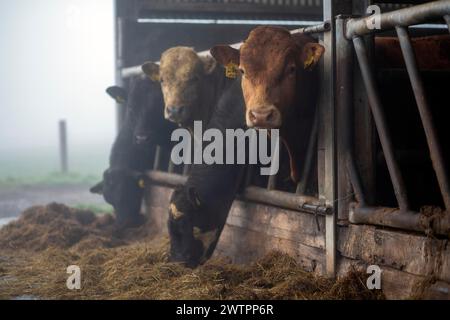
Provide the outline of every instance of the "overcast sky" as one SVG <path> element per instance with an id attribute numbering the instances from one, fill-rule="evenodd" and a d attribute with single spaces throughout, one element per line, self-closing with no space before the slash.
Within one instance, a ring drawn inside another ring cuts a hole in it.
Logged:
<path id="1" fill-rule="evenodd" d="M 115 113 L 113 101 L 104 94 L 105 88 L 113 83 L 114 73 L 113 0 L 15 0 L 13 1 L 0 1 L 0 37 L 1 41 L 0 60 L 0 160 L 7 158 L 10 150 L 52 150 L 57 148 L 57 123 L 59 119 L 67 119 L 69 132 L 69 151 L 97 148 L 109 150 L 115 131 Z"/>

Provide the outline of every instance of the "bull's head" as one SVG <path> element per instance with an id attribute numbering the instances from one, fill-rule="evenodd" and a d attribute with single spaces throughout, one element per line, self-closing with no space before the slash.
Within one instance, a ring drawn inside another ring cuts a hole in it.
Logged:
<path id="1" fill-rule="evenodd" d="M 202 104 L 202 90 L 208 81 L 208 76 L 212 74 L 216 67 L 216 63 L 213 58 L 205 57 L 200 57 L 192 48 L 186 47 L 175 47 L 165 51 L 161 56 L 160 65 L 150 62 L 145 63 L 142 67 L 143 71 L 153 80 L 161 83 L 165 106 L 164 114 L 165 118 L 182 126 L 187 127 L 195 120 L 202 120 L 203 115 Z"/>
<path id="2" fill-rule="evenodd" d="M 146 78 L 142 79 L 138 78 L 133 80 L 129 95 L 125 89 L 116 86 L 108 87 L 106 90 L 107 94 L 113 98 L 118 103 L 123 105 L 126 104 L 127 121 L 133 132 L 133 140 L 135 144 L 144 147 L 153 144 L 165 144 L 170 138 L 170 133 L 173 128 L 163 117 L 163 100 L 160 85 Z"/>
<path id="3" fill-rule="evenodd" d="M 225 66 L 236 65 L 242 74 L 242 86 L 246 109 L 246 122 L 248 127 L 263 128 L 281 128 L 284 120 L 289 116 L 289 110 L 300 103 L 300 108 L 302 101 L 297 101 L 298 94 L 297 90 L 302 87 L 302 81 L 307 81 L 305 74 L 315 66 L 324 52 L 324 48 L 308 36 L 299 34 L 291 35 L 287 29 L 276 27 L 256 27 L 251 33 L 239 50 L 223 45 L 216 46 L 211 49 L 211 53 L 216 60 Z"/>

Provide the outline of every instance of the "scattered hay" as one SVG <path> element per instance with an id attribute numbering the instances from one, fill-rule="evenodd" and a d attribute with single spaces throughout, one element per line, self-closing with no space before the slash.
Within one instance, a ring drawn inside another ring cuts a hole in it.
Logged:
<path id="1" fill-rule="evenodd" d="M 214 258 L 195 269 L 185 268 L 179 264 L 167 262 L 169 239 L 165 236 L 152 238 L 151 226 L 147 225 L 119 236 L 114 233 L 112 216 L 96 217 L 85 211 L 73 209 L 57 204 L 51 204 L 44 207 L 35 207 L 25 211 L 20 219 L 0 229 L 0 299 L 9 299 L 21 296 L 31 296 L 46 299 L 378 299 L 383 297 L 378 293 L 367 289 L 364 284 L 366 275 L 353 271 L 343 278 L 335 281 L 316 276 L 303 270 L 291 256 L 277 252 L 273 252 L 253 263 L 246 265 L 233 265 L 221 257 Z M 78 265 L 81 269 L 81 290 L 67 290 L 66 285 L 67 275 L 66 268 L 70 265 Z"/>

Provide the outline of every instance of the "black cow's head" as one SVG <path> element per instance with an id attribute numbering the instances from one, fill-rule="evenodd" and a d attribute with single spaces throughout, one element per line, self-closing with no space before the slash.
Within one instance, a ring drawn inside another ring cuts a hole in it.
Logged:
<path id="1" fill-rule="evenodd" d="M 104 172 L 102 185 L 103 195 L 106 201 L 113 206 L 116 212 L 116 220 L 118 226 L 125 227 L 136 226 L 143 223 L 143 217 L 140 213 L 143 191 L 148 178 L 143 174 L 129 169 L 121 168 L 110 168 Z"/>
<path id="2" fill-rule="evenodd" d="M 157 144 L 171 140 L 165 134 L 165 129 L 167 126 L 163 113 L 164 109 L 162 94 L 159 83 L 154 82 L 149 79 L 137 79 L 131 89 L 128 101 L 127 117 L 129 117 L 130 121 L 133 125 L 134 131 L 134 143 L 145 147 L 150 144 Z"/>
<path id="3" fill-rule="evenodd" d="M 187 186 L 180 186 L 175 189 L 170 200 L 168 227 L 171 240 L 170 249 L 170 255 L 169 260 L 175 262 L 180 262 L 190 267 L 194 267 L 199 264 L 203 253 L 202 243 L 194 238 L 194 225 L 195 217 L 201 206 L 200 200 L 194 188 Z"/>
<path id="4" fill-rule="evenodd" d="M 136 78 L 132 84 L 130 92 L 128 95 L 125 90 L 118 87 L 109 87 L 106 92 L 119 103 L 126 103 L 126 109 L 127 125 L 131 125 L 133 132 L 133 142 L 137 145 L 145 147 L 151 144 L 167 144 L 170 139 L 171 132 L 176 126 L 164 119 L 164 106 L 162 94 L 159 82 L 155 82 L 147 78 Z"/>

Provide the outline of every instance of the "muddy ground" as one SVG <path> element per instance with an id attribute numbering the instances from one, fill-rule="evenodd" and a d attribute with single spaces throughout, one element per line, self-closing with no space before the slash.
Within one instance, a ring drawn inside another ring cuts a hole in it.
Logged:
<path id="1" fill-rule="evenodd" d="M 53 185 L 9 186 L 0 187 L 0 227 L 16 218 L 26 209 L 32 206 L 39 205 L 44 205 L 51 202 L 55 199 L 59 199 L 60 202 L 72 206 L 80 205 L 93 206 L 105 206 L 105 202 L 101 196 L 89 193 L 90 185 L 81 184 L 75 185 Z"/>

